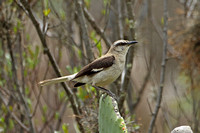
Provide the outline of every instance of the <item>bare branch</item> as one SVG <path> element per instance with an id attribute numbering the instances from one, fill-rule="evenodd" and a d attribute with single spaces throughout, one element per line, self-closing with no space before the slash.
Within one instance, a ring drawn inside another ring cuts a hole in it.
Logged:
<path id="1" fill-rule="evenodd" d="M 163 38 L 163 51 L 162 62 L 161 66 L 160 81 L 160 85 L 158 93 L 158 95 L 156 103 L 156 107 L 153 114 L 150 124 L 148 131 L 148 133 L 152 133 L 155 123 L 159 110 L 161 104 L 162 98 L 162 94 L 164 86 L 165 74 L 166 63 L 167 55 L 167 50 L 168 38 L 167 34 L 168 22 L 168 4 L 167 6 L 168 0 L 164 0 L 164 21 Z"/>
<path id="2" fill-rule="evenodd" d="M 84 13 L 86 18 L 96 32 L 98 34 L 102 37 L 108 47 L 112 46 L 111 45 L 111 40 L 110 42 L 109 38 L 105 37 L 107 36 L 105 35 L 103 30 L 99 27 L 98 26 L 94 19 L 87 9 L 88 8 L 84 8 Z"/>
<path id="3" fill-rule="evenodd" d="M 7 105 L 5 100 L 3 99 L 5 99 L 2 95 L 0 91 L 0 98 L 3 102 L 3 103 L 5 106 L 7 110 L 10 114 L 13 119 L 24 129 L 28 132 L 30 131 L 29 128 L 24 125 L 14 113 L 12 113 Z"/>
<path id="4" fill-rule="evenodd" d="M 55 60 L 55 59 L 51 53 L 46 42 L 46 40 L 45 36 L 40 28 L 39 24 L 34 15 L 33 14 L 32 10 L 31 10 L 30 6 L 27 1 L 23 0 L 21 0 L 21 3 L 19 3 L 19 2 L 15 0 L 15 2 L 16 2 L 18 6 L 22 7 L 22 8 L 28 15 L 30 19 L 35 27 L 42 44 L 42 45 L 44 49 L 44 55 L 45 53 L 48 57 L 57 76 L 60 77 L 62 76 L 58 66 Z M 77 107 L 77 105 L 76 101 L 74 97 L 74 95 L 70 88 L 66 85 L 67 84 L 63 82 L 62 84 L 61 82 L 61 84 L 64 89 L 66 93 L 69 98 L 70 102 L 72 106 L 73 111 L 75 115 L 76 116 L 81 116 L 80 111 Z M 80 117 L 76 117 L 76 122 L 77 120 L 78 126 L 79 124 L 80 131 L 84 133 L 84 129 L 80 121 Z"/>
<path id="5" fill-rule="evenodd" d="M 61 112 L 60 110 L 60 114 L 57 122 L 55 125 L 57 126 L 55 126 L 55 130 L 59 130 L 62 120 L 62 118 L 66 110 L 67 104 L 68 106 L 68 102 L 69 101 L 65 102 L 63 106 Z"/>
<path id="6" fill-rule="evenodd" d="M 129 50 L 129 52 L 127 56 L 127 61 L 125 67 L 125 68 L 122 73 L 121 80 L 120 94 L 121 94 L 120 98 L 118 103 L 119 109 L 122 109 L 124 102 L 126 98 L 126 94 L 128 87 L 130 83 L 131 78 L 130 77 L 132 68 L 134 53 L 134 49 L 132 46 Z M 134 16 L 132 12 L 132 5 L 131 0 L 126 0 L 126 5 L 128 17 L 128 19 L 130 22 L 131 26 L 129 26 L 129 31 L 126 32 L 128 32 L 130 36 L 128 36 L 128 39 L 131 40 L 135 40 L 135 34 L 134 23 L 135 21 Z M 131 66 L 129 67 L 126 66 L 129 65 L 131 64 Z M 120 111 L 121 113 L 121 110 Z"/>
<path id="7" fill-rule="evenodd" d="M 29 122 L 30 128 L 29 132 L 30 131 L 32 133 L 36 132 L 34 131 L 34 127 L 32 122 L 29 108 L 27 103 L 25 99 L 23 94 L 22 94 L 20 86 L 18 82 L 16 67 L 16 62 L 14 57 L 12 44 L 10 39 L 9 30 L 10 29 L 7 29 L 6 36 L 7 41 L 8 45 L 9 52 L 11 57 L 11 61 L 13 74 L 13 80 L 16 86 L 17 91 L 21 101 L 24 107 L 26 114 L 27 117 Z"/>
<path id="8" fill-rule="evenodd" d="M 121 0 L 117 0 L 117 5 L 118 13 L 118 17 L 117 22 L 118 20 L 118 27 L 119 39 L 123 39 L 124 38 L 123 35 L 124 34 L 123 31 L 123 22 L 122 18 L 123 20 L 122 15 L 122 5 L 123 5 Z"/>
<path id="9" fill-rule="evenodd" d="M 76 7 L 77 11 L 77 14 L 79 21 L 82 34 L 81 35 L 83 40 L 87 55 L 88 62 L 91 62 L 93 59 L 93 54 L 91 49 L 91 45 L 89 39 L 88 33 L 87 30 L 87 26 L 85 20 L 83 9 L 82 5 L 82 1 L 80 0 L 75 0 Z"/>
<path id="10" fill-rule="evenodd" d="M 151 74 L 151 67 L 150 70 L 149 69 L 145 77 L 142 85 L 140 89 L 139 90 L 138 95 L 135 102 L 134 103 L 132 107 L 132 110 L 136 110 L 135 109 L 139 103 L 141 99 L 143 93 L 145 89 Z M 150 65 L 151 65 L 151 64 L 150 63 Z"/>

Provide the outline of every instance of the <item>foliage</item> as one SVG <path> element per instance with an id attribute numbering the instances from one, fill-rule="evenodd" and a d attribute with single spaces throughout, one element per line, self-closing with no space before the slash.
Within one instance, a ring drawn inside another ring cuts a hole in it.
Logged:
<path id="1" fill-rule="evenodd" d="M 122 82 L 120 77 L 113 85 L 104 87 L 111 89 L 119 99 L 118 103 L 121 103 L 119 110 L 121 115 L 114 123 L 122 130 L 121 123 L 127 132 L 133 133 L 146 132 L 152 112 L 153 106 L 157 96 L 158 81 L 160 77 L 160 73 L 162 49 L 162 30 L 164 22 L 162 14 L 163 8 L 160 4 L 160 0 L 154 1 L 134 1 L 128 0 L 124 1 L 106 0 L 43 0 L 39 1 L 35 0 L 1 0 L 0 3 L 0 113 L 0 132 L 28 132 L 32 133 L 37 132 L 44 133 L 48 132 L 63 133 L 83 132 L 88 133 L 98 132 L 98 128 L 105 129 L 111 129 L 109 121 L 103 122 L 101 118 L 98 126 L 98 114 L 102 115 L 102 112 L 117 114 L 113 110 L 112 100 L 108 97 L 102 101 L 102 96 L 100 99 L 100 92 L 90 85 L 81 86 L 77 88 L 73 88 L 74 82 L 66 82 L 67 86 L 65 89 L 62 84 L 56 84 L 43 87 L 38 86 L 38 81 L 57 77 L 58 71 L 63 75 L 67 75 L 76 73 L 93 59 L 101 56 L 107 51 L 111 43 L 121 38 L 119 33 L 122 33 L 123 39 L 134 40 L 136 31 L 138 46 L 131 50 L 126 58 L 130 61 L 126 64 L 126 69 L 124 77 L 126 82 Z M 198 15 L 200 10 L 196 9 L 200 6 L 193 1 L 179 1 L 169 1 L 169 28 L 168 32 L 170 45 L 168 45 L 167 72 L 166 79 L 164 85 L 164 99 L 161 105 L 161 109 L 156 127 L 157 132 L 164 133 L 176 126 L 190 123 L 195 132 L 200 132 L 199 125 L 199 113 L 200 63 L 200 48 L 199 44 L 200 40 L 199 36 L 200 32 Z M 80 25 L 80 16 L 85 22 Z M 151 10 L 151 4 L 157 8 Z M 66 94 L 66 88 L 71 92 Z M 109 112 L 107 106 L 112 107 Z M 155 91 L 151 92 L 152 85 Z M 108 128 L 100 128 L 105 125 Z M 81 9 L 76 6 L 80 4 Z M 151 93 L 155 93 L 155 95 L 148 95 Z M 52 58 L 48 57 L 52 54 Z M 120 99 L 124 96 L 124 100 Z M 102 107 L 104 104 L 106 108 Z"/>

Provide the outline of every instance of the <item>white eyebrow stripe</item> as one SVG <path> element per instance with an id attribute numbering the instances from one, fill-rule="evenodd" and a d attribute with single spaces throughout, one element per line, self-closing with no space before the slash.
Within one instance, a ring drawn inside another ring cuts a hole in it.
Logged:
<path id="1" fill-rule="evenodd" d="M 115 42 L 114 41 L 114 45 L 116 45 L 120 43 L 128 43 L 130 41 L 126 40 L 119 40 Z"/>

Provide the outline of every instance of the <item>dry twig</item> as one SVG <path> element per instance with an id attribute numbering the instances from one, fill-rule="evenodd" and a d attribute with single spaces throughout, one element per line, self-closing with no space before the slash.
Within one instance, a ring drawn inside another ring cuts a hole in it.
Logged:
<path id="1" fill-rule="evenodd" d="M 168 38 L 167 34 L 168 22 L 168 9 L 167 2 L 169 1 L 165 0 L 164 1 L 164 22 L 163 39 L 163 53 L 161 66 L 160 81 L 160 85 L 158 93 L 158 95 L 156 103 L 156 107 L 152 115 L 152 117 L 148 131 L 148 133 L 152 133 L 155 123 L 159 110 L 161 104 L 162 98 L 162 94 L 164 86 L 165 74 L 166 63 L 167 55 L 167 50 Z"/>
<path id="2" fill-rule="evenodd" d="M 53 56 L 50 51 L 46 42 L 45 34 L 42 31 L 40 27 L 38 22 L 33 14 L 33 13 L 30 6 L 28 2 L 24 0 L 21 0 L 21 3 L 20 3 L 16 0 L 15 1 L 19 7 L 23 9 L 24 11 L 29 17 L 35 27 L 42 44 L 44 51 L 44 55 L 45 53 L 48 57 L 57 76 L 60 77 L 62 76 L 58 66 Z M 61 84 L 64 89 L 66 93 L 69 98 L 72 108 L 73 111 L 76 117 L 75 118 L 79 126 L 81 132 L 85 132 L 83 127 L 80 121 L 80 117 L 77 117 L 81 115 L 80 111 L 77 106 L 77 103 L 74 97 L 74 95 L 70 88 L 63 82 Z"/>

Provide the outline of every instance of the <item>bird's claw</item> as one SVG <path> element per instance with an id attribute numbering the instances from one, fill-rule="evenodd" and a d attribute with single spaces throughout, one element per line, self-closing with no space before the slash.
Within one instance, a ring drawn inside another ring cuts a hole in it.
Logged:
<path id="1" fill-rule="evenodd" d="M 118 101 L 118 100 L 115 94 L 111 92 L 111 91 L 106 89 L 102 87 L 93 86 L 97 89 L 100 90 L 102 90 L 105 94 L 103 97 L 103 102 L 104 100 L 107 96 L 108 95 L 117 101 Z"/>
<path id="2" fill-rule="evenodd" d="M 108 89 L 107 95 L 111 96 L 113 98 L 117 101 L 117 99 L 116 95 L 109 90 Z"/>

